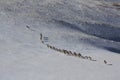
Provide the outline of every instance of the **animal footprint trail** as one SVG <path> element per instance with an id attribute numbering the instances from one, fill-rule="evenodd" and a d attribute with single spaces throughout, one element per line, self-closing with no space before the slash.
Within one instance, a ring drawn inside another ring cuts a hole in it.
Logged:
<path id="1" fill-rule="evenodd" d="M 81 53 L 73 52 L 69 50 L 62 49 L 56 48 L 56 47 L 49 44 L 45 44 L 45 41 L 44 43 L 42 32 L 40 35 L 40 40 L 42 43 L 43 44 L 46 46 L 47 46 L 47 48 L 51 49 L 58 52 L 62 53 L 69 56 L 73 56 L 79 58 L 88 60 L 93 61 L 98 61 L 89 56 L 83 56 Z M 106 60 L 104 60 L 104 63 L 107 65 L 111 65 L 113 64 L 108 64 Z"/>

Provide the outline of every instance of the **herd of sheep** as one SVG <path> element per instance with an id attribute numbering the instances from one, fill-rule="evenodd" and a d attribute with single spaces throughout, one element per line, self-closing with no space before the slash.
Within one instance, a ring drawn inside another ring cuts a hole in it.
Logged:
<path id="1" fill-rule="evenodd" d="M 45 44 L 44 39 L 43 41 L 43 36 L 44 35 L 40 34 L 40 39 L 42 43 L 43 44 L 47 46 L 48 48 L 53 50 L 67 55 L 70 56 L 79 57 L 77 58 L 86 59 L 92 61 L 98 61 L 89 56 L 83 56 L 81 53 L 73 52 L 69 50 L 62 49 L 56 48 L 56 47 L 49 44 Z M 107 61 L 105 60 L 104 59 L 104 63 L 108 65 L 113 65 L 111 64 L 107 64 Z"/>

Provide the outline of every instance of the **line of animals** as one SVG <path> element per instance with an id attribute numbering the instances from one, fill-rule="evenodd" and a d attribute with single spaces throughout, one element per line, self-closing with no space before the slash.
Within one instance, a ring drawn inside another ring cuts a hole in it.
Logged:
<path id="1" fill-rule="evenodd" d="M 47 46 L 49 48 L 56 51 L 70 56 L 74 56 L 82 59 L 86 59 L 92 61 L 98 61 L 89 56 L 84 56 L 80 53 L 78 53 L 70 51 L 64 49 L 60 49 L 55 47 L 48 44 L 45 44 L 43 40 L 43 36 L 44 35 L 40 34 L 40 39 L 42 43 L 43 44 Z M 104 60 L 104 63 L 107 65 L 111 65 L 113 64 L 108 64 L 106 60 Z"/>
<path id="2" fill-rule="evenodd" d="M 66 55 L 78 57 L 84 59 L 88 59 L 92 61 L 97 61 L 91 58 L 93 57 L 88 56 L 84 56 L 80 54 L 82 53 L 78 53 L 70 51 L 63 49 L 59 49 L 55 47 L 48 44 L 45 44 L 47 47 L 51 49 L 59 52 L 62 53 L 66 54 Z M 44 44 L 44 41 L 42 39 L 43 37 L 41 33 L 40 35 L 40 39 L 43 44 Z"/>
<path id="3" fill-rule="evenodd" d="M 88 56 L 84 56 L 79 53 L 74 52 L 63 49 L 59 49 L 55 47 L 48 44 L 46 44 L 48 48 L 50 48 L 51 49 L 59 52 L 67 55 L 72 56 L 78 57 L 84 59 L 88 59 L 92 61 L 97 61 L 91 58 L 93 57 Z"/>
<path id="4" fill-rule="evenodd" d="M 48 44 L 44 44 L 45 42 L 43 40 L 43 36 L 41 32 L 40 37 L 40 39 L 42 43 L 43 44 L 47 46 L 49 48 L 56 51 L 66 54 L 70 56 L 73 56 L 78 57 L 83 59 L 87 59 L 93 61 L 98 61 L 91 58 L 93 57 L 88 56 L 84 56 L 79 53 L 74 52 L 63 49 L 59 49 L 55 47 Z M 31 31 L 36 31 L 32 29 L 31 30 L 30 26 L 27 25 L 26 28 L 27 28 Z M 108 64 L 108 63 L 105 59 L 104 62 L 106 65 L 111 65 L 113 64 Z M 48 38 L 47 36 L 46 38 Z"/>
<path id="5" fill-rule="evenodd" d="M 72 56 L 78 57 L 83 59 L 87 59 L 93 61 L 98 61 L 91 58 L 93 57 L 88 56 L 84 56 L 79 53 L 74 52 L 63 49 L 59 49 L 55 47 L 48 44 L 45 44 L 44 40 L 43 42 L 43 36 L 41 32 L 40 37 L 40 39 L 42 43 L 43 44 L 47 46 L 47 47 L 51 49 L 62 53 L 67 55 Z M 36 31 L 32 29 L 31 30 L 30 26 L 26 25 L 28 26 L 25 27 L 31 31 Z M 108 64 L 108 63 L 105 59 L 104 62 L 106 65 L 111 65 L 113 64 Z M 44 38 L 47 39 L 48 39 L 48 37 Z"/>

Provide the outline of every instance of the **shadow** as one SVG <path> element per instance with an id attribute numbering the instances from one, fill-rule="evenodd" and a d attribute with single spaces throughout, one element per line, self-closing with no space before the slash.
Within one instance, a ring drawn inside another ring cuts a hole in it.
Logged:
<path id="1" fill-rule="evenodd" d="M 109 51 L 120 54 L 120 49 L 109 47 L 105 47 L 103 48 Z"/>
<path id="2" fill-rule="evenodd" d="M 82 31 L 77 25 L 64 21 L 60 20 L 54 20 L 55 22 L 63 26 L 60 27 L 68 28 L 73 30 Z"/>
<path id="3" fill-rule="evenodd" d="M 119 36 L 120 32 L 120 28 L 118 27 L 113 26 L 113 25 L 103 23 L 99 24 L 101 23 L 97 23 L 83 22 L 81 21 L 80 23 L 76 24 L 70 23 L 66 21 L 60 20 L 55 20 L 53 19 L 56 23 L 62 25 L 61 27 L 67 28 L 78 31 L 82 32 L 86 34 L 94 36 L 108 40 L 112 40 L 118 42 L 120 42 L 120 34 Z"/>
<path id="4" fill-rule="evenodd" d="M 117 53 L 115 54 L 120 54 L 120 43 L 116 42 L 113 42 L 108 40 L 104 40 L 99 38 L 100 39 L 94 39 L 90 38 L 92 39 L 85 39 L 84 42 L 96 47 L 102 49 L 112 52 Z"/>
<path id="5" fill-rule="evenodd" d="M 118 42 L 120 42 L 120 37 L 115 37 L 111 38 L 111 40 Z"/>

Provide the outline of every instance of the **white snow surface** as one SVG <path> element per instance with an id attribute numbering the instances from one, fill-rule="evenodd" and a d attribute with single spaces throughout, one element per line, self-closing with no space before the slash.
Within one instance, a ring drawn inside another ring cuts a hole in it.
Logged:
<path id="1" fill-rule="evenodd" d="M 120 6 L 113 6 L 112 4 L 116 2 L 120 4 L 120 0 L 62 0 L 0 0 L 0 80 L 120 80 L 120 62 L 119 64 L 120 57 L 120 33 Z M 91 61 L 78 58 L 72 56 L 68 56 L 50 49 L 41 43 L 39 37 L 41 32 L 45 37 L 48 37 L 48 41 L 46 43 L 57 47 L 57 48 L 69 50 L 79 52 L 84 55 L 92 57 L 98 61 Z M 113 65 L 108 65 L 104 64 L 104 60 Z M 113 49 L 111 52 L 111 48 L 117 50 L 117 54 Z M 25 27 L 29 26 L 30 28 Z"/>

